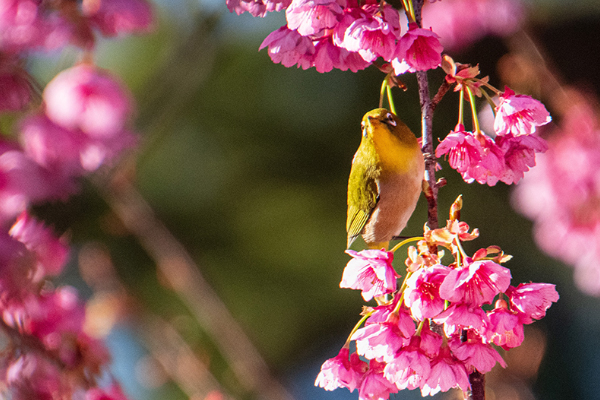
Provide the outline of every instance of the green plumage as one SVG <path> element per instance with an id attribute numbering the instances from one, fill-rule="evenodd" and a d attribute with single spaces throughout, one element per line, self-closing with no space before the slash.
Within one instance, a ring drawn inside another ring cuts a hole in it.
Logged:
<path id="1" fill-rule="evenodd" d="M 348 186 L 356 189 L 348 192 L 348 215 L 346 228 L 348 237 L 348 248 L 361 233 L 377 204 L 379 196 L 379 190 L 376 182 L 379 176 L 380 171 L 376 168 L 378 156 L 373 146 L 361 146 L 355 155 L 351 172 Z M 369 139 L 363 138 L 363 141 Z"/>
<path id="2" fill-rule="evenodd" d="M 417 139 L 407 126 L 395 115 L 384 109 L 375 109 L 364 115 L 362 123 L 362 140 L 353 160 L 348 184 L 347 243 L 348 248 L 360 234 L 370 248 L 388 247 L 388 242 L 404 228 L 416 205 L 421 189 L 424 167 L 423 157 Z"/>

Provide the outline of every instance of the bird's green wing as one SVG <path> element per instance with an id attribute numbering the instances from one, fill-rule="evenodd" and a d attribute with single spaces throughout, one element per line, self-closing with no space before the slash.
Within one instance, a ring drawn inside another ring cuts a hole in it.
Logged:
<path id="1" fill-rule="evenodd" d="M 352 243 L 362 232 L 364 227 L 368 221 L 376 206 L 379 198 L 379 190 L 375 178 L 375 169 L 372 167 L 366 167 L 354 162 L 349 179 L 348 192 L 348 210 L 346 227 L 348 240 L 347 245 L 349 248 Z"/>

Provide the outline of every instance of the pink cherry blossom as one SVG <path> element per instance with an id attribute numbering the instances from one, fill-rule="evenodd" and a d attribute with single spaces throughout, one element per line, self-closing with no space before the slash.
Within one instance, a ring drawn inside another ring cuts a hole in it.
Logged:
<path id="1" fill-rule="evenodd" d="M 57 179 L 64 177 L 77 176 L 81 174 L 81 155 L 82 149 L 86 147 L 87 138 L 85 134 L 77 131 L 71 131 L 58 126 L 51 121 L 44 115 L 33 115 L 23 120 L 21 124 L 20 137 L 22 145 L 26 154 L 41 166 L 53 172 Z"/>
<path id="2" fill-rule="evenodd" d="M 510 270 L 497 264 L 492 261 L 487 260 L 485 261 L 477 261 L 471 262 L 468 266 L 451 270 L 444 280 L 440 287 L 440 296 L 444 299 L 453 302 L 460 302 L 474 307 L 478 307 L 485 303 L 490 304 L 498 293 L 505 292 L 510 283 L 511 277 Z"/>
<path id="3" fill-rule="evenodd" d="M 473 167 L 477 165 L 481 162 L 484 151 L 480 143 L 472 133 L 465 131 L 463 124 L 458 124 L 454 130 L 450 132 L 436 148 L 436 157 L 440 157 L 448 153 L 448 161 L 451 167 L 462 174 L 466 173 Z"/>
<path id="4" fill-rule="evenodd" d="M 65 382 L 61 379 L 61 373 L 57 365 L 32 352 L 29 352 L 18 357 L 10 362 L 6 371 L 6 382 L 11 392 L 11 399 L 18 400 L 45 399 L 52 399 L 67 396 L 69 392 L 68 387 Z"/>
<path id="5" fill-rule="evenodd" d="M 384 370 L 384 375 L 387 379 L 395 384 L 399 390 L 407 389 L 412 390 L 423 386 L 431 371 L 430 360 L 420 347 L 421 338 L 415 335 L 411 340 L 410 345 L 399 350 L 394 358 L 387 363 Z"/>
<path id="6" fill-rule="evenodd" d="M 320 36 L 325 30 L 334 28 L 343 15 L 343 8 L 345 5 L 345 0 L 294 0 L 286 10 L 287 25 L 289 29 L 296 30 L 301 36 Z"/>
<path id="7" fill-rule="evenodd" d="M 60 344 L 60 335 L 65 333 L 70 334 L 77 334 L 82 330 L 85 315 L 85 311 L 80 302 L 77 293 L 74 288 L 65 286 L 47 294 L 37 297 L 29 297 L 26 301 L 26 310 L 28 317 L 27 330 L 29 334 L 39 337 L 46 346 L 53 350 L 57 348 Z"/>
<path id="8" fill-rule="evenodd" d="M 341 387 L 345 387 L 351 392 L 359 386 L 368 367 L 366 363 L 359 358 L 358 354 L 354 353 L 349 356 L 349 349 L 344 346 L 336 357 L 329 359 L 322 365 L 321 370 L 316 379 L 315 385 L 323 388 L 326 390 L 331 391 Z"/>
<path id="9" fill-rule="evenodd" d="M 463 361 L 469 372 L 475 369 L 484 374 L 490 371 L 498 363 L 505 368 L 506 364 L 500 355 L 490 344 L 484 343 L 482 339 L 472 331 L 468 331 L 468 340 L 463 342 L 459 335 L 455 335 L 449 342 L 450 349 L 456 358 Z"/>
<path id="10" fill-rule="evenodd" d="M 442 59 L 441 55 L 443 48 L 439 41 L 439 36 L 430 29 L 419 28 L 416 23 L 410 23 L 408 31 L 401 37 L 397 44 L 395 51 L 396 56 L 392 61 L 396 75 L 409 71 L 410 72 L 423 71 L 436 68 L 441 64 Z"/>
<path id="11" fill-rule="evenodd" d="M 398 296 L 394 296 L 391 302 L 380 305 L 373 307 L 370 316 L 366 319 L 365 325 L 382 323 L 387 321 L 389 316 L 393 313 L 396 308 L 399 298 Z"/>
<path id="12" fill-rule="evenodd" d="M 411 313 L 413 317 L 420 321 L 425 319 L 434 317 L 444 310 L 444 299 L 440 298 L 439 288 L 443 280 L 450 271 L 450 269 L 441 265 L 433 265 L 435 266 L 421 268 L 411 275 L 406 281 L 406 287 L 404 293 L 404 301 L 407 307 L 411 308 Z"/>
<path id="13" fill-rule="evenodd" d="M 92 388 L 86 391 L 85 396 L 85 400 L 127 400 L 127 398 L 118 384 L 111 384 L 108 388 L 104 389 L 96 388 Z"/>
<path id="14" fill-rule="evenodd" d="M 431 395 L 432 396 L 441 391 L 445 392 L 454 387 L 457 387 L 464 391 L 469 389 L 470 385 L 467 371 L 463 363 L 452 355 L 448 347 L 444 347 L 440 351 L 439 355 L 431 362 L 431 370 L 429 376 L 421 390 L 423 396 Z"/>
<path id="15" fill-rule="evenodd" d="M 504 93 L 500 95 L 500 102 L 496 108 L 496 115 L 494 125 L 494 129 L 497 135 L 504 135 L 511 134 L 514 136 L 534 134 L 538 126 L 545 125 L 551 121 L 550 115 L 542 103 L 526 95 L 517 95 L 510 89 L 507 86 Z"/>
<path id="16" fill-rule="evenodd" d="M 124 130 L 113 136 L 90 136 L 79 130 L 66 129 L 55 124 L 43 115 L 33 115 L 23 121 L 21 125 L 20 138 L 24 149 L 28 156 L 53 173 L 54 182 L 62 186 L 62 192 L 68 194 L 73 191 L 73 186 L 68 181 L 73 177 L 80 176 L 97 169 L 103 164 L 108 163 L 117 157 L 125 150 L 132 147 L 136 142 L 136 138 L 131 132 Z"/>
<path id="17" fill-rule="evenodd" d="M 551 306 L 552 303 L 558 301 L 559 295 L 555 289 L 555 285 L 546 283 L 528 283 L 520 284 L 515 288 L 511 286 L 506 292 L 510 300 L 511 308 L 519 313 L 520 319 L 523 323 L 527 324 L 532 323 L 534 319 L 538 320 L 544 317 L 547 309 Z"/>
<path id="18" fill-rule="evenodd" d="M 310 68 L 313 64 L 313 57 L 315 52 L 315 48 L 311 40 L 307 37 L 301 36 L 296 30 L 291 30 L 286 25 L 270 33 L 264 40 L 258 50 L 268 47 L 268 53 L 274 63 L 280 63 L 286 67 L 290 67 L 297 64 L 304 69 Z"/>
<path id="19" fill-rule="evenodd" d="M 350 70 L 353 72 L 364 69 L 370 65 L 357 53 L 349 51 L 343 48 L 336 46 L 332 41 L 332 37 L 329 36 L 317 42 L 315 46 L 315 51 L 313 63 L 317 71 L 322 73 L 330 71 L 335 68 L 343 71 Z"/>
<path id="20" fill-rule="evenodd" d="M 29 103 L 31 99 L 31 94 L 32 86 L 29 81 L 27 73 L 19 66 L 17 60 L 4 59 L 0 59 L 1 64 L 0 67 L 0 89 L 2 92 L 0 99 L 0 111 L 14 111 L 23 110 Z"/>
<path id="21" fill-rule="evenodd" d="M 344 32 L 339 41 L 335 44 L 352 52 L 358 52 L 365 61 L 370 63 L 378 57 L 382 57 L 388 61 L 392 59 L 395 50 L 396 42 L 400 35 L 399 16 L 397 10 L 386 4 L 381 8 L 377 5 L 364 5 L 360 14 L 352 13 L 346 14 L 337 29 Z"/>
<path id="22" fill-rule="evenodd" d="M 448 160 L 452 168 L 456 169 L 467 183 L 476 182 L 493 186 L 500 180 L 509 183 L 517 182 L 525 164 L 535 163 L 528 158 L 522 159 L 533 151 L 531 147 L 525 147 L 528 145 L 541 150 L 543 145 L 542 139 L 532 139 L 526 142 L 521 146 L 510 147 L 510 142 L 503 142 L 507 150 L 510 150 L 508 161 L 511 163 L 511 167 L 507 168 L 506 154 L 500 146 L 490 137 L 480 132 L 474 134 L 464 131 L 464 125 L 460 124 L 436 147 L 436 158 L 448 153 Z"/>
<path id="23" fill-rule="evenodd" d="M 390 393 L 396 393 L 398 390 L 395 385 L 385 378 L 383 372 L 386 363 L 382 363 L 375 360 L 370 360 L 369 368 L 364 377 L 359 389 L 359 400 L 384 400 L 389 398 Z"/>
<path id="24" fill-rule="evenodd" d="M 393 253 L 382 250 L 364 250 L 358 253 L 350 249 L 345 252 L 353 257 L 348 263 L 343 273 L 342 280 L 340 283 L 340 288 L 348 288 L 361 290 L 363 298 L 368 301 L 375 297 L 390 293 L 395 291 L 397 286 L 397 279 L 399 276 L 392 267 Z"/>
<path id="25" fill-rule="evenodd" d="M 426 321 L 423 326 L 421 330 L 420 339 L 420 348 L 428 357 L 433 358 L 437 356 L 443 343 L 443 339 L 441 335 L 432 331 L 429 326 L 429 322 Z"/>
<path id="26" fill-rule="evenodd" d="M 488 313 L 489 323 L 485 330 L 485 335 L 487 340 L 492 342 L 496 345 L 508 350 L 512 348 L 520 346 L 524 339 L 523 323 L 519 321 L 519 317 L 516 313 L 509 311 L 505 300 L 497 300 L 495 309 Z"/>
<path id="27" fill-rule="evenodd" d="M 34 0 L 3 0 L 0 5 L 0 49 L 5 52 L 16 53 L 34 48 L 53 49 L 66 45 L 71 40 L 74 33 L 71 24 L 59 13 L 48 9 L 48 3 Z M 89 37 L 80 41 L 85 43 Z"/>
<path id="28" fill-rule="evenodd" d="M 506 168 L 504 156 L 504 152 L 502 150 L 495 142 L 492 138 L 480 132 L 476 134 L 476 137 L 479 141 L 483 151 L 481 161 L 480 163 L 470 168 L 464 173 L 462 174 L 465 181 L 469 183 L 476 181 L 481 184 L 486 184 L 493 187 L 506 173 Z"/>
<path id="29" fill-rule="evenodd" d="M 226 4 L 230 12 L 234 12 L 239 15 L 248 11 L 252 16 L 259 17 L 264 17 L 269 12 L 285 10 L 290 4 L 291 0 L 272 1 L 266 0 L 226 0 Z"/>
<path id="30" fill-rule="evenodd" d="M 24 211 L 32 203 L 57 197 L 58 188 L 52 186 L 51 182 L 48 181 L 48 173 L 44 170 L 25 154 L 14 146 L 0 141 L 0 224 L 5 224 L 17 215 Z"/>
<path id="31" fill-rule="evenodd" d="M 496 144 L 501 148 L 505 155 L 505 164 L 506 166 L 504 175 L 500 178 L 504 183 L 509 184 L 518 183 L 524 177 L 524 173 L 528 171 L 530 167 L 534 167 L 536 163 L 535 158 L 535 153 L 542 153 L 546 151 L 548 147 L 546 141 L 537 135 L 532 134 L 528 135 L 511 136 L 513 135 L 499 136 L 496 139 Z"/>
<path id="32" fill-rule="evenodd" d="M 571 91 L 568 97 L 574 101 L 566 111 L 560 122 L 560 126 L 555 128 L 548 141 L 549 151 L 545 154 L 541 154 L 536 157 L 536 165 L 516 189 L 513 194 L 515 208 L 534 221 L 534 236 L 539 247 L 547 253 L 575 267 L 574 279 L 578 287 L 587 294 L 596 296 L 600 295 L 600 275 L 595 267 L 600 249 L 600 214 L 597 200 L 600 187 L 597 171 L 600 167 L 600 124 L 593 104 L 579 93 Z M 580 250 L 582 242 L 586 244 L 585 251 Z"/>
<path id="33" fill-rule="evenodd" d="M 438 324 L 444 324 L 444 328 L 447 334 L 450 334 L 454 332 L 459 328 L 469 328 L 477 330 L 481 330 L 489 323 L 488 318 L 484 311 L 478 306 L 473 307 L 463 303 L 457 303 L 450 306 L 440 314 L 433 318 L 433 321 Z"/>
<path id="34" fill-rule="evenodd" d="M 37 261 L 34 281 L 39 281 L 47 275 L 58 275 L 62 270 L 67 260 L 69 250 L 64 242 L 56 238 L 50 230 L 25 212 L 19 216 L 9 232 L 11 236 L 23 243 L 31 251 L 35 254 Z"/>
<path id="35" fill-rule="evenodd" d="M 364 356 L 368 359 L 390 360 L 393 359 L 397 351 L 410 343 L 410 339 L 416 330 L 414 322 L 408 313 L 401 309 L 399 312 L 390 314 L 385 322 L 368 324 L 355 332 L 351 339 L 356 341 L 357 353 Z"/>
<path id="36" fill-rule="evenodd" d="M 100 1 L 90 0 L 84 0 L 82 4 L 82 11 L 85 16 L 89 18 L 90 22 L 102 32 L 106 36 L 114 36 L 122 34 L 141 33 L 149 31 L 152 27 L 153 15 L 152 9 L 149 3 L 145 0 L 104 0 Z"/>
<path id="37" fill-rule="evenodd" d="M 3 312 L 2 318 L 7 325 L 15 327 L 21 322 L 13 319 L 13 314 L 7 312 L 7 309 L 12 306 L 18 308 L 18 313 L 22 314 L 22 305 L 21 300 L 24 294 L 32 289 L 31 272 L 35 267 L 35 258 L 27 249 L 24 244 L 9 236 L 6 231 L 0 231 L 0 263 L 1 267 L 0 282 L 0 308 Z"/>
<path id="38" fill-rule="evenodd" d="M 125 124 L 132 111 L 130 96 L 121 83 L 104 71 L 91 65 L 81 64 L 58 74 L 46 87 L 43 94 L 46 116 L 56 124 L 66 129 L 73 130 L 79 130 L 92 137 L 112 137 L 124 130 Z"/>

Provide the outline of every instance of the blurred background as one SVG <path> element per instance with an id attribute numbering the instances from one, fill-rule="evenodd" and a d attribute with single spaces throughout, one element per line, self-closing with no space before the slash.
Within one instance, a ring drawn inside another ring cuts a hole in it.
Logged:
<path id="1" fill-rule="evenodd" d="M 236 398 L 357 399 L 343 388 L 329 393 L 313 385 L 322 362 L 336 354 L 359 317 L 363 301 L 358 291 L 338 289 L 342 271 L 348 259 L 345 250 L 346 186 L 352 157 L 360 141 L 360 121 L 364 113 L 377 107 L 383 74 L 374 67 L 357 73 L 334 71 L 324 74 L 276 65 L 258 47 L 267 34 L 285 23 L 284 13 L 273 13 L 262 19 L 228 13 L 223 0 L 155 0 L 156 28 L 150 35 L 100 43 L 95 62 L 119 75 L 133 90 L 138 106 L 135 128 L 140 134 L 140 148 L 112 170 L 83 185 L 83 191 L 65 204 L 42 205 L 37 212 L 73 242 L 70 265 L 60 283 L 73 285 L 90 301 L 89 310 L 95 322 L 88 329 L 105 338 L 113 354 L 113 373 L 131 399 L 213 399 Z M 507 265 L 513 273 L 513 285 L 528 281 L 555 283 L 561 297 L 543 320 L 527 327 L 525 345 L 504 355 L 509 367 L 488 374 L 488 399 L 600 399 L 600 300 L 581 292 L 574 283 L 572 269 L 542 253 L 532 239 L 532 223 L 512 210 L 511 188 L 501 183 L 494 187 L 466 183 L 443 161 L 440 173 L 449 183 L 440 192 L 440 220 L 444 221 L 451 203 L 461 193 L 464 199 L 462 219 L 482 232 L 469 251 L 496 244 L 515 257 Z M 600 3 L 594 0 L 579 1 L 537 0 L 524 4 L 523 13 L 513 16 L 523 23 L 508 36 L 478 34 L 472 41 L 446 45 L 446 51 L 458 62 L 476 64 L 498 89 L 509 83 L 515 90 L 542 99 L 558 122 L 561 116 L 548 88 L 550 81 L 532 79 L 527 73 L 540 62 L 521 55 L 540 51 L 547 63 L 542 65 L 559 81 L 593 97 L 600 93 Z M 394 90 L 398 114 L 417 133 L 420 116 L 414 75 L 403 76 L 408 91 Z M 448 93 L 435 112 L 434 135 L 442 138 L 456 123 L 458 94 Z M 73 62 L 69 55 L 40 57 L 32 61 L 32 69 L 43 83 Z M 404 234 L 419 235 L 426 218 L 426 205 L 422 198 Z M 434 92 L 444 78 L 437 70 L 429 76 Z M 418 398 L 420 393 L 404 391 L 391 398 Z M 403 256 L 397 253 L 396 265 L 402 269 Z M 458 392 L 437 397 L 456 398 Z"/>

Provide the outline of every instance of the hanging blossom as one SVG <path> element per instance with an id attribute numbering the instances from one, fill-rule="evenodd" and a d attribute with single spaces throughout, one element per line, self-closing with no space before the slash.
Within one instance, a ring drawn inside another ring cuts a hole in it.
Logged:
<path id="1" fill-rule="evenodd" d="M 255 16 L 263 16 L 269 11 L 278 11 L 285 10 L 287 23 L 267 36 L 258 49 L 266 48 L 272 60 L 287 67 L 296 66 L 303 69 L 314 67 L 319 72 L 328 72 L 334 69 L 357 71 L 364 69 L 379 59 L 392 64 L 396 74 L 426 70 L 436 68 L 440 65 L 443 48 L 439 40 L 439 36 L 430 29 L 421 29 L 413 21 L 403 36 L 400 25 L 400 13 L 388 3 L 370 0 L 363 2 L 352 0 L 306 0 L 278 1 L 256 0 L 249 1 L 239 0 L 227 0 L 227 5 L 230 11 L 238 13 L 249 12 Z"/>
<path id="2" fill-rule="evenodd" d="M 597 171 L 600 166 L 600 120 L 598 112 L 589 100 L 580 93 L 570 89 L 567 97 L 570 103 L 562 117 L 561 122 L 551 133 L 548 143 L 549 150 L 540 158 L 537 166 L 516 189 L 513 195 L 513 203 L 516 209 L 534 221 L 534 237 L 539 247 L 550 255 L 575 267 L 574 279 L 578 287 L 587 294 L 600 296 L 600 268 L 595 260 L 600 256 L 600 182 Z"/>
<path id="3" fill-rule="evenodd" d="M 423 71 L 436 68 L 441 64 L 442 59 L 441 55 L 443 48 L 439 40 L 440 37 L 430 29 L 425 29 L 419 28 L 415 22 L 409 24 L 409 30 L 402 36 L 398 42 L 396 50 L 396 57 L 392 61 L 392 65 L 396 74 L 397 75 L 409 72 Z"/>
<path id="4" fill-rule="evenodd" d="M 425 228 L 424 238 L 418 238 L 417 248 L 410 246 L 405 264 L 407 275 L 401 287 L 388 284 L 384 276 L 391 263 L 391 252 L 368 250 L 348 253 L 353 257 L 345 268 L 344 274 L 342 286 L 363 291 L 363 298 L 376 298 L 377 306 L 364 308 L 363 317 L 338 355 L 324 363 L 314 384 L 327 390 L 345 387 L 351 391 L 358 389 L 360 399 L 388 399 L 390 395 L 404 389 L 420 389 L 423 396 L 458 388 L 464 391 L 470 389 L 469 375 L 475 371 L 485 374 L 497 364 L 506 366 L 496 347 L 509 350 L 520 345 L 524 339 L 523 326 L 544 317 L 548 308 L 560 298 L 553 285 L 545 283 L 528 283 L 511 286 L 511 271 L 503 265 L 512 258 L 496 246 L 480 249 L 472 255 L 465 254 L 461 242 L 475 239 L 479 233 L 457 219 L 462 205 L 460 196 L 453 205 L 451 217 L 444 228 L 432 230 Z M 442 264 L 439 253 L 431 251 L 437 246 L 449 250 L 455 260 L 448 265 Z M 366 290 L 372 290 L 372 285 L 380 285 L 379 296 L 364 296 Z M 351 342 L 355 342 L 356 352 L 349 351 Z M 380 268 L 382 272 L 376 275 L 375 270 Z"/>
<path id="5" fill-rule="evenodd" d="M 459 104 L 461 120 L 436 148 L 436 157 L 447 156 L 450 166 L 458 171 L 467 183 L 476 182 L 493 186 L 499 181 L 509 184 L 518 183 L 529 169 L 536 165 L 535 157 L 537 153 L 544 153 L 548 147 L 546 141 L 538 135 L 538 128 L 549 123 L 552 118 L 542 103 L 529 96 L 516 94 L 507 86 L 504 92 L 499 92 L 499 100 L 495 107 L 494 130 L 494 137 L 486 135 L 479 127 L 477 116 L 473 111 L 474 131 L 467 131 L 462 123 L 463 101 Z M 467 91 L 472 109 L 476 110 L 473 103 L 476 95 L 482 95 L 487 85 L 487 77 L 483 79 L 475 78 L 479 73 L 478 67 L 472 67 L 456 63 L 449 57 L 445 55 L 443 67 L 447 73 L 446 82 L 455 85 L 455 89 L 462 92 L 461 98 Z"/>
<path id="6" fill-rule="evenodd" d="M 85 0 L 78 6 L 69 0 L 46 1 L 20 0 L 6 0 L 0 8 L 0 85 L 3 89 L 0 111 L 18 111 L 29 109 L 29 114 L 16 123 L 18 142 L 5 138 L 0 141 L 0 326 L 4 338 L 3 347 L 0 397 L 15 399 L 58 399 L 73 398 L 125 400 L 125 396 L 116 382 L 103 389 L 97 386 L 110 359 L 108 352 L 103 343 L 86 332 L 86 308 L 74 288 L 67 286 L 53 287 L 48 281 L 62 273 L 69 258 L 68 242 L 29 213 L 31 206 L 48 201 L 64 200 L 77 190 L 77 180 L 113 160 L 135 143 L 135 137 L 129 128 L 133 107 L 132 97 L 123 84 L 109 73 L 88 62 L 83 62 L 58 74 L 43 90 L 41 105 L 33 103 L 32 88 L 36 86 L 24 67 L 26 53 L 42 50 L 56 50 L 69 44 L 78 46 L 85 52 L 92 51 L 98 35 L 110 37 L 149 31 L 152 23 L 152 10 L 146 0 Z"/>

